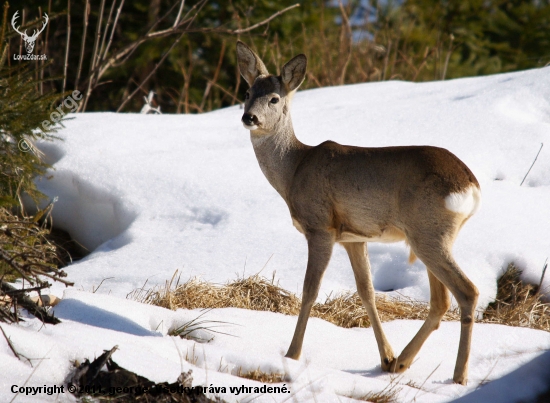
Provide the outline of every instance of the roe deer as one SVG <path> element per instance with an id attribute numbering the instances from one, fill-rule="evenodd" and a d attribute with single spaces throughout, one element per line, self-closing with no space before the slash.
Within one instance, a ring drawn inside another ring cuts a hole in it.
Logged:
<path id="1" fill-rule="evenodd" d="M 480 185 L 469 168 L 448 150 L 429 146 L 413 146 L 370 148 L 341 145 L 330 140 L 313 147 L 303 144 L 295 136 L 290 115 L 291 98 L 304 79 L 308 60 L 302 53 L 283 65 L 280 76 L 270 75 L 258 55 L 239 40 L 237 44 L 237 56 L 240 72 L 251 88 L 246 93 L 242 122 L 249 131 L 256 157 L 266 178 L 286 202 L 294 225 L 307 238 L 308 260 L 303 289 L 302 303 L 294 335 L 286 356 L 295 359 L 300 357 L 308 317 L 318 294 L 322 278 L 328 264 L 335 242 L 340 243 L 347 251 L 353 270 L 359 295 L 368 314 L 377 342 L 383 371 L 401 372 L 407 369 L 432 331 L 438 328 L 442 317 L 450 305 L 449 289 L 461 309 L 461 332 L 457 359 L 453 379 L 455 383 L 466 384 L 468 363 L 475 308 L 479 291 L 462 271 L 452 257 L 452 245 L 461 227 L 479 208 L 481 200 Z M 377 311 L 366 246 L 367 242 L 395 242 L 404 240 L 410 245 L 412 261 L 417 255 L 427 267 L 431 296 L 428 318 L 397 359 L 384 334 Z"/>

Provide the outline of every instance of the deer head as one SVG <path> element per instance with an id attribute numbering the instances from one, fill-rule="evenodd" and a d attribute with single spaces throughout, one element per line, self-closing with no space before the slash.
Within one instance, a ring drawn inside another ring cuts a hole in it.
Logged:
<path id="1" fill-rule="evenodd" d="M 13 17 L 11 22 L 13 28 L 16 32 L 20 34 L 25 43 L 25 47 L 28 54 L 32 53 L 34 48 L 35 42 L 39 34 L 44 30 L 48 23 L 49 19 L 48 15 L 45 12 L 44 15 L 45 22 L 40 30 L 34 30 L 32 36 L 27 36 L 26 30 L 23 32 L 19 31 L 18 27 L 16 27 L 16 21 L 18 17 L 18 12 L 17 10 Z"/>

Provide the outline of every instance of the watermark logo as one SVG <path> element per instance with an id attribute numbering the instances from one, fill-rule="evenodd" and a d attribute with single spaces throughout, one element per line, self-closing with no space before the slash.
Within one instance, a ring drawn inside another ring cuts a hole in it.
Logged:
<path id="1" fill-rule="evenodd" d="M 26 55 L 20 55 L 14 54 L 14 60 L 47 60 L 47 55 L 33 55 L 32 53 L 34 49 L 35 43 L 40 33 L 42 33 L 46 27 L 49 21 L 48 15 L 44 12 L 44 22 L 42 28 L 38 30 L 34 30 L 33 34 L 30 37 L 27 33 L 27 30 L 21 32 L 16 25 L 16 20 L 17 20 L 19 11 L 16 11 L 12 18 L 12 26 L 15 31 L 21 35 L 21 37 L 25 44 L 25 48 L 27 53 Z"/>
<path id="2" fill-rule="evenodd" d="M 48 131 L 52 129 L 52 125 L 55 126 L 68 113 L 75 113 L 78 109 L 79 105 L 78 101 L 82 99 L 82 94 L 79 90 L 74 90 L 71 95 L 67 96 L 59 106 L 55 110 L 50 113 L 50 120 L 44 120 L 41 125 L 42 132 L 46 133 Z M 24 138 L 18 142 L 18 147 L 22 152 L 35 151 L 35 147 L 32 140 Z M 43 138 L 42 133 L 37 133 L 37 138 Z"/>

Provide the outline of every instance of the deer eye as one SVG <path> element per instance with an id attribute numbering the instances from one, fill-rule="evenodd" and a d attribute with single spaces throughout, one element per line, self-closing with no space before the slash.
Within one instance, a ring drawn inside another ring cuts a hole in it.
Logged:
<path id="1" fill-rule="evenodd" d="M 247 91 L 245 95 L 245 99 L 248 100 L 250 96 L 249 92 Z"/>
<path id="2" fill-rule="evenodd" d="M 270 103 L 275 104 L 279 102 L 279 98 L 277 97 L 273 97 L 272 99 L 271 97 Z"/>

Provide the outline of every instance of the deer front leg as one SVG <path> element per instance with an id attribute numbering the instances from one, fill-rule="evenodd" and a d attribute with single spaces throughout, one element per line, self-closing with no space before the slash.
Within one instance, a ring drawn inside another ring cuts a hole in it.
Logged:
<path id="1" fill-rule="evenodd" d="M 334 243 L 331 233 L 325 232 L 317 232 L 315 233 L 306 235 L 308 242 L 308 262 L 304 282 L 301 308 L 293 338 L 287 353 L 286 357 L 298 360 L 302 351 L 303 340 L 309 316 L 313 305 L 318 295 L 322 278 L 324 274 L 330 259 Z"/>
<path id="2" fill-rule="evenodd" d="M 366 247 L 366 243 L 360 242 L 342 243 L 348 254 L 353 270 L 356 282 L 358 293 L 366 310 L 374 332 L 378 347 L 381 359 L 381 369 L 388 372 L 395 359 L 391 345 L 387 340 L 383 331 L 375 303 L 375 293 L 371 277 L 371 270 L 368 258 L 368 253 Z"/>

